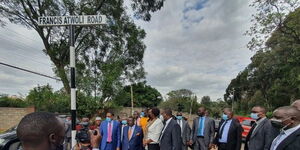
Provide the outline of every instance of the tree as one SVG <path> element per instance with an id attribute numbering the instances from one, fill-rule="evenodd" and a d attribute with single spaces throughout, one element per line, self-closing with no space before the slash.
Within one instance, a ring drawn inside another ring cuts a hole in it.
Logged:
<path id="1" fill-rule="evenodd" d="M 139 80 L 144 78 L 143 59 L 144 51 L 146 47 L 142 41 L 145 37 L 145 31 L 135 25 L 133 20 L 129 16 L 126 11 L 125 5 L 123 0 L 81 0 L 77 1 L 73 0 L 4 0 L 0 2 L 0 16 L 7 19 L 12 23 L 22 25 L 30 29 L 34 29 L 39 35 L 45 47 L 43 51 L 50 59 L 54 65 L 53 69 L 55 73 L 62 81 L 66 92 L 70 94 L 69 77 L 69 49 L 68 44 L 69 34 L 68 27 L 44 27 L 38 26 L 37 21 L 39 16 L 85 15 L 90 15 L 101 14 L 106 16 L 109 23 L 105 26 L 76 27 L 75 31 L 75 40 L 77 41 L 75 45 L 76 54 L 77 88 L 88 95 L 91 95 L 93 89 L 97 88 L 97 93 L 101 96 L 102 100 L 114 94 L 116 89 L 121 87 L 123 80 L 130 77 Z M 162 8 L 164 0 L 133 0 L 130 2 L 135 18 L 147 21 L 151 20 L 151 13 L 159 10 Z M 6 24 L 5 20 L 0 19 L 2 25 Z M 94 55 L 94 59 L 90 58 Z"/>
<path id="2" fill-rule="evenodd" d="M 249 30 L 244 34 L 251 36 L 252 38 L 247 45 L 250 50 L 266 50 L 265 43 L 270 36 L 273 31 L 278 29 L 278 28 L 282 27 L 283 23 L 286 18 L 286 16 L 297 9 L 300 5 L 300 1 L 296 0 L 255 0 L 249 5 L 255 9 L 256 9 L 256 13 L 252 15 L 251 23 L 252 22 L 253 23 Z"/>
<path id="3" fill-rule="evenodd" d="M 133 89 L 134 102 L 134 106 L 137 107 L 152 107 L 156 106 L 162 101 L 162 97 L 158 90 L 150 86 L 143 82 L 142 82 L 135 84 L 131 85 Z M 117 105 L 125 107 L 130 107 L 131 105 L 131 94 L 130 85 L 126 86 L 117 94 L 117 95 L 113 100 Z"/>
<path id="4" fill-rule="evenodd" d="M 211 100 L 209 96 L 203 96 L 201 99 L 201 104 L 205 106 L 209 106 L 211 102 Z"/>
<path id="5" fill-rule="evenodd" d="M 192 112 L 195 113 L 199 107 L 200 105 L 197 101 L 197 97 L 193 95 L 195 95 L 191 90 L 185 89 L 181 89 L 177 90 L 174 90 L 167 93 L 168 98 L 164 101 L 159 104 L 159 107 L 164 109 L 165 108 L 170 108 L 174 110 L 179 111 L 190 112 L 191 105 L 193 102 L 192 108 Z"/>
<path id="6" fill-rule="evenodd" d="M 10 97 L 7 95 L 0 95 L 0 107 L 25 107 L 29 105 L 22 99 L 18 98 L 14 98 Z"/>
<path id="7" fill-rule="evenodd" d="M 231 82 L 227 88 L 224 97 L 225 101 L 229 103 L 234 99 L 238 104 L 238 109 L 244 112 L 249 112 L 250 108 L 257 104 L 266 106 L 270 110 L 274 109 L 281 106 L 288 105 L 294 100 L 300 97 L 300 59 L 300 37 L 299 39 L 300 28 L 299 24 L 300 20 L 300 8 L 297 8 L 296 10 L 287 15 L 281 23 L 281 25 L 274 30 L 271 35 L 265 43 L 266 49 L 257 51 L 255 55 L 251 59 L 251 63 L 234 79 Z"/>
<path id="8" fill-rule="evenodd" d="M 69 112 L 70 105 L 69 100 L 69 96 L 66 95 L 65 92 L 61 91 L 58 91 L 54 92 L 52 87 L 50 85 L 47 85 L 43 86 L 38 86 L 34 88 L 31 90 L 26 98 L 26 103 L 29 105 L 34 105 L 37 111 L 58 112 L 63 113 Z"/>

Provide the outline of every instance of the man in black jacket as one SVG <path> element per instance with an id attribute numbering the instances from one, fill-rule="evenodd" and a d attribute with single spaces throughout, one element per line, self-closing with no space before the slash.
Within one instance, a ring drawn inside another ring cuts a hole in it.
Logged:
<path id="1" fill-rule="evenodd" d="M 272 125 L 277 128 L 281 130 L 280 134 L 273 140 L 270 150 L 300 150 L 300 112 L 296 107 L 288 106 L 284 106 L 286 107 L 281 107 L 276 109 L 273 113 L 273 117 L 271 120 Z"/>
<path id="2" fill-rule="evenodd" d="M 240 150 L 241 148 L 242 136 L 242 132 L 243 130 L 238 120 L 234 118 L 233 117 L 233 113 L 231 109 L 229 108 L 224 108 L 221 122 L 220 122 L 216 137 L 214 143 L 218 146 L 218 150 Z"/>
<path id="3" fill-rule="evenodd" d="M 181 130 L 177 122 L 173 119 L 172 118 L 172 113 L 171 109 L 165 109 L 163 113 L 162 114 L 165 121 L 166 122 L 161 134 L 160 139 L 160 150 L 182 150 Z"/>

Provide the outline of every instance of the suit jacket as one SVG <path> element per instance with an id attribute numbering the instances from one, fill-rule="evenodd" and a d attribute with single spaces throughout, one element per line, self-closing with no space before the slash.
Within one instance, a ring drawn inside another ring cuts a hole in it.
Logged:
<path id="1" fill-rule="evenodd" d="M 204 126 L 204 141 L 206 145 L 212 144 L 214 139 L 215 133 L 215 124 L 214 120 L 208 117 L 206 117 L 204 124 L 205 128 Z M 200 117 L 198 117 L 193 120 L 192 132 L 190 140 L 191 138 L 194 144 L 197 139 L 198 130 L 199 126 L 199 121 Z"/>
<path id="2" fill-rule="evenodd" d="M 248 135 L 246 139 L 249 139 L 249 141 L 246 140 L 245 146 L 245 150 L 269 150 L 271 146 L 273 139 L 279 134 L 279 130 L 273 127 L 269 119 L 265 118 L 260 124 L 256 126 L 256 128 L 253 132 L 251 136 L 252 137 L 248 137 L 251 135 Z"/>
<path id="3" fill-rule="evenodd" d="M 114 120 L 112 120 L 113 125 L 112 128 L 112 150 L 115 150 L 116 148 L 120 148 L 120 123 L 118 121 Z M 107 143 L 108 131 L 108 121 L 105 121 L 101 123 L 100 127 L 100 131 L 102 138 L 100 149 L 103 150 L 105 149 Z"/>
<path id="4" fill-rule="evenodd" d="M 171 120 L 167 126 L 166 125 L 165 131 L 161 134 L 160 147 L 161 150 L 182 150 L 181 130 L 177 122 L 173 119 L 171 119 Z"/>
<path id="5" fill-rule="evenodd" d="M 191 129 L 187 121 L 183 119 L 180 121 L 182 121 L 182 125 L 181 132 L 182 141 L 183 145 L 186 145 L 189 140 L 190 140 L 191 134 Z M 178 120 L 175 121 L 178 123 Z M 180 127 L 180 124 L 179 125 Z"/>
<path id="6" fill-rule="evenodd" d="M 123 130 L 123 137 L 122 146 L 122 150 L 143 150 L 143 133 L 142 129 L 138 126 L 137 125 L 134 127 L 134 131 L 133 131 L 131 139 L 129 140 L 128 134 L 129 128 L 129 126 L 125 126 Z"/>
<path id="7" fill-rule="evenodd" d="M 277 150 L 300 150 L 300 128 L 286 138 L 280 143 L 276 149 Z"/>
<path id="8" fill-rule="evenodd" d="M 227 140 L 226 149 L 229 150 L 240 150 L 241 148 L 242 138 L 242 134 L 243 130 L 242 127 L 237 119 L 233 118 L 232 117 L 232 121 L 229 128 Z M 222 125 L 225 121 L 226 120 L 221 120 L 220 124 L 219 125 L 218 131 L 216 135 L 215 142 L 213 142 L 219 146 L 219 132 Z"/>

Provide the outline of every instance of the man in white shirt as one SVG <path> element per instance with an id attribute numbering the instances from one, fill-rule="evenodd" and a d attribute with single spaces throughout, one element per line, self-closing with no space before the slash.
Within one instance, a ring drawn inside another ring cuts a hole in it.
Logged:
<path id="1" fill-rule="evenodd" d="M 289 106 L 285 106 L 283 107 L 277 108 L 273 113 L 273 117 L 271 120 L 272 125 L 277 128 L 281 130 L 281 132 L 273 141 L 270 150 L 300 150 L 300 111 L 295 107 Z"/>

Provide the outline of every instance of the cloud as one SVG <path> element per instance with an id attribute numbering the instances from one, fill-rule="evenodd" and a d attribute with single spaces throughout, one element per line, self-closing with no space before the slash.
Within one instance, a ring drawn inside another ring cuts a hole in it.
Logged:
<path id="1" fill-rule="evenodd" d="M 148 73 L 147 78 L 148 83 L 158 89 L 164 94 L 172 90 L 183 88 L 190 89 L 200 97 L 208 94 L 213 99 L 222 98 L 226 88 L 232 79 L 250 63 L 250 57 L 254 54 L 245 47 L 249 39 L 242 34 L 250 27 L 250 18 L 253 11 L 245 0 L 234 0 L 229 2 L 225 0 L 214 1 L 202 0 L 175 0 L 166 2 L 163 9 L 153 15 L 151 22 L 147 22 L 135 21 L 146 30 L 147 36 L 145 40 L 147 47 L 145 54 L 145 68 Z"/>
<path id="2" fill-rule="evenodd" d="M 153 13 L 150 23 L 139 20 L 134 20 L 138 25 L 145 29 L 147 36 L 144 41 L 147 47 L 144 57 L 145 69 L 147 72 L 147 83 L 156 88 L 164 95 L 169 91 L 183 88 L 190 89 L 200 97 L 208 95 L 214 100 L 218 98 L 222 98 L 226 88 L 232 79 L 250 63 L 250 57 L 254 54 L 246 49 L 246 43 L 250 40 L 242 34 L 250 27 L 250 18 L 254 10 L 248 7 L 248 1 L 242 0 L 220 0 L 216 1 L 208 0 L 170 0 L 165 2 L 164 6 L 160 11 Z M 41 51 L 43 47 L 42 43 L 35 31 L 29 30 L 17 25 L 9 25 L 6 29 L 0 28 L 0 61 L 22 67 L 49 75 L 54 76 L 49 58 Z M 19 92 L 26 94 L 30 89 L 38 84 L 51 84 L 56 89 L 62 88 L 62 84 L 55 81 L 2 66 L 0 66 L 0 93 L 16 94 Z"/>

